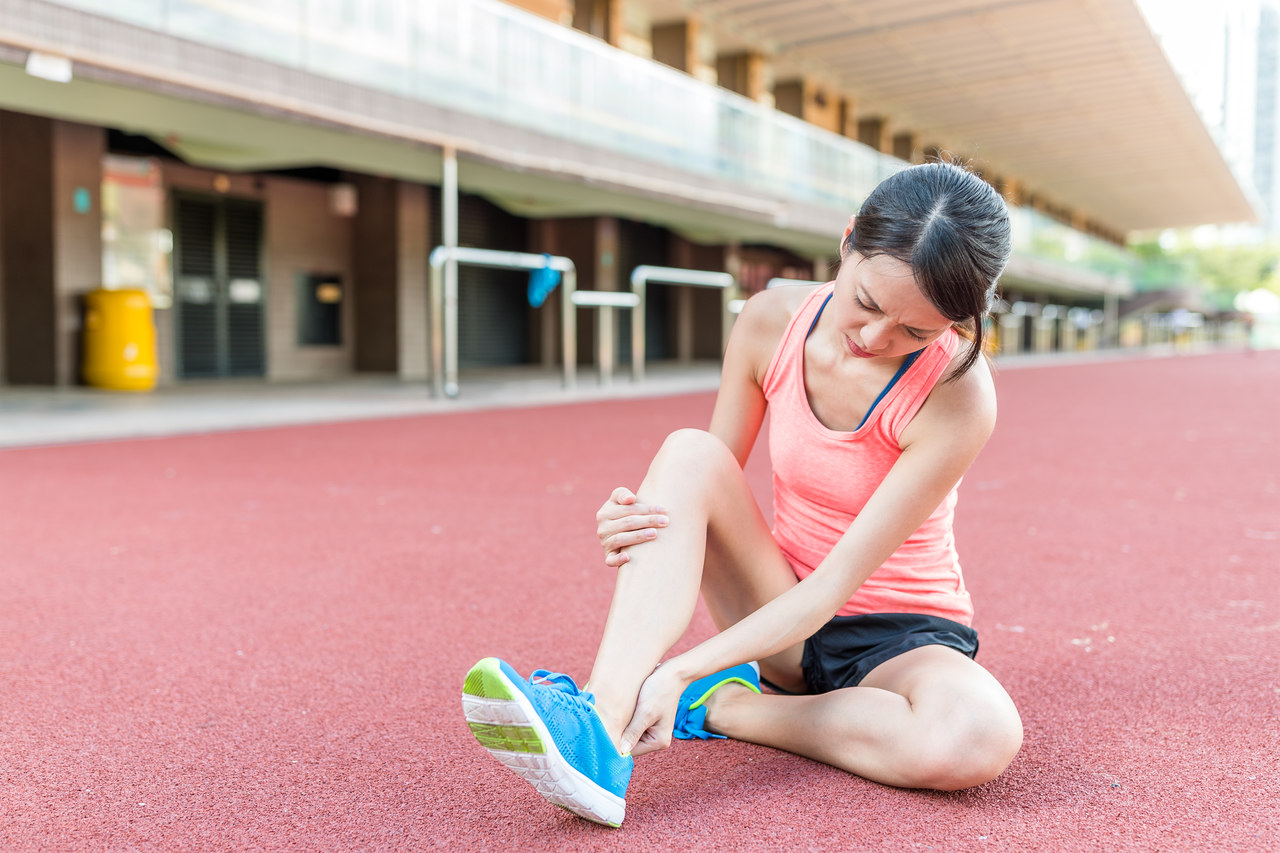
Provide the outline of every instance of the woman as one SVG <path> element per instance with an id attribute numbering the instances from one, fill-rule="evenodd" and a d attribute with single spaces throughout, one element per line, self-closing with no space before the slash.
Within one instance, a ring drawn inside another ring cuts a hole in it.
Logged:
<path id="1" fill-rule="evenodd" d="M 1021 747 L 1021 718 L 1002 686 L 973 659 L 978 643 L 951 532 L 956 488 L 993 429 L 996 409 L 992 377 L 981 354 L 982 323 L 1011 250 L 1009 220 L 1003 199 L 980 178 L 953 164 L 935 163 L 905 169 L 876 187 L 844 231 L 838 277 L 824 286 L 778 288 L 751 297 L 732 332 L 709 432 L 682 429 L 666 439 L 636 494 L 618 488 L 597 515 L 607 565 L 619 568 L 613 601 L 586 693 L 564 675 L 539 671 L 526 681 L 504 662 L 489 657 L 473 667 L 464 685 L 463 707 L 479 742 L 552 801 L 594 821 L 620 825 L 634 756 L 664 748 L 676 737 L 731 737 L 791 751 L 888 785 L 949 790 L 981 784 L 1000 775 Z M 775 490 L 775 527 L 769 529 L 742 472 L 768 409 Z M 721 633 L 657 666 L 688 626 L 700 591 Z M 760 693 L 761 677 L 775 692 Z"/>

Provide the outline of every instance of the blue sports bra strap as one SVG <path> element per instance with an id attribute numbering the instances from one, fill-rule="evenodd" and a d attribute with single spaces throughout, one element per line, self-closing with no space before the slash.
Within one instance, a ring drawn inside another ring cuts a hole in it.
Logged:
<path id="1" fill-rule="evenodd" d="M 923 350 L 918 350 L 908 355 L 898 370 L 868 409 L 858 427 L 859 430 L 865 423 L 877 406 L 919 357 Z"/>
<path id="2" fill-rule="evenodd" d="M 823 310 L 832 297 L 833 293 L 829 293 L 823 301 L 814 317 L 808 330 L 806 333 L 806 339 L 810 333 L 811 334 Z"/>

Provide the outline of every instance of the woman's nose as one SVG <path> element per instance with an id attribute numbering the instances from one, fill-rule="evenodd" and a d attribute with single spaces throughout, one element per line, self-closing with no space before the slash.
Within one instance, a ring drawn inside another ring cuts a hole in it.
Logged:
<path id="1" fill-rule="evenodd" d="M 864 346 L 869 352 L 877 352 L 883 349 L 889 343 L 891 331 L 891 325 L 888 320 L 883 318 L 864 325 L 862 334 Z"/>

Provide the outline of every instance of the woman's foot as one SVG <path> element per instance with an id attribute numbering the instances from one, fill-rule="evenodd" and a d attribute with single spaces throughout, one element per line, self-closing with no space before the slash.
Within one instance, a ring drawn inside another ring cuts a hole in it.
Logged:
<path id="1" fill-rule="evenodd" d="M 589 820 L 617 827 L 625 817 L 625 796 L 633 768 L 633 758 L 619 755 L 594 706 L 592 694 L 581 692 L 569 676 L 538 670 L 526 681 L 504 661 L 485 657 L 470 670 L 465 679 L 462 700 L 464 715 L 474 736 L 497 760 L 527 781 L 547 800 Z"/>

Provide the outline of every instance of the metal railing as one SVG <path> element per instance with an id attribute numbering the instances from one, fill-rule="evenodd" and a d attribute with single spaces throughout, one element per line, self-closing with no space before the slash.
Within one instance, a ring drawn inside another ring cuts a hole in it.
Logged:
<path id="1" fill-rule="evenodd" d="M 597 367 L 602 385 L 611 385 L 615 364 L 615 355 L 613 315 L 613 309 L 618 308 L 641 310 L 641 296 L 633 292 L 601 291 L 579 291 L 574 292 L 571 297 L 573 304 L 582 307 L 593 307 L 598 309 L 597 314 L 596 340 L 597 346 Z M 640 350 L 636 351 L 636 339 L 633 335 L 631 356 L 633 364 L 643 357 L 643 337 Z"/>
<path id="2" fill-rule="evenodd" d="M 458 377 L 457 276 L 443 274 L 447 263 L 502 269 L 533 270 L 549 267 L 562 273 L 561 320 L 563 378 L 565 389 L 572 389 L 576 383 L 577 344 L 575 295 L 577 278 L 574 263 L 566 257 L 465 247 L 438 246 L 429 256 L 429 295 L 431 310 L 432 391 L 435 396 L 456 397 L 459 392 Z"/>
<path id="3" fill-rule="evenodd" d="M 722 296 L 722 330 L 721 353 L 726 348 L 734 314 L 728 308 L 734 296 L 736 281 L 730 273 L 644 265 L 640 265 L 633 269 L 630 279 L 632 292 L 638 296 L 639 303 L 632 313 L 632 373 L 634 382 L 642 381 L 644 376 L 645 344 L 645 313 L 647 288 L 648 282 L 720 288 Z"/>

